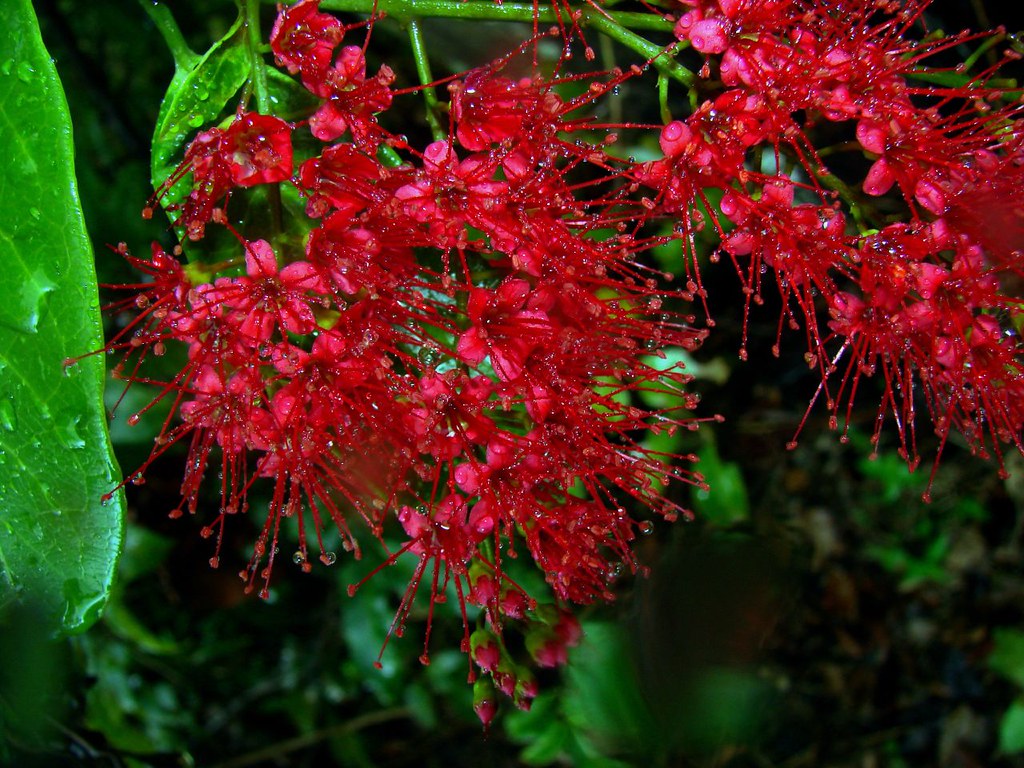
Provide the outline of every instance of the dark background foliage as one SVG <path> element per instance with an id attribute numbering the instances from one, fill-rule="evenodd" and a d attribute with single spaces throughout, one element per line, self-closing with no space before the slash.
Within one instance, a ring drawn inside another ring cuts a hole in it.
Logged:
<path id="1" fill-rule="evenodd" d="M 815 386 L 795 342 L 771 356 L 778 307 L 763 306 L 753 316 L 749 362 L 738 362 L 740 304 L 735 275 L 724 266 L 708 271 L 717 329 L 698 357 L 704 412 L 726 414 L 727 422 L 704 429 L 686 449 L 699 451 L 714 492 L 686 499 L 698 512 L 695 522 L 659 527 L 640 547 L 651 578 L 623 581 L 619 602 L 583 613 L 587 636 L 563 675 L 543 677 L 541 696 L 530 713 L 508 712 L 485 734 L 471 712 L 466 659 L 457 651 L 460 626 L 453 607 L 434 628 L 432 664 L 422 667 L 416 628 L 388 645 L 379 670 L 373 667 L 409 572 L 391 567 L 350 600 L 344 590 L 370 567 L 345 559 L 307 575 L 282 567 L 269 602 L 245 595 L 235 573 L 246 561 L 253 530 L 229 529 L 225 556 L 235 567 L 210 570 L 211 543 L 197 535 L 205 520 L 167 520 L 177 498 L 181 456 L 168 453 L 129 492 L 130 528 L 118 588 L 102 622 L 85 635 L 54 642 L 28 613 L 0 634 L 0 760 L 19 766 L 508 766 L 528 764 L 707 766 L 1024 766 L 1012 746 L 1024 747 L 1024 727 L 1012 728 L 1024 686 L 1024 574 L 1020 552 L 1024 489 L 1021 457 L 1009 456 L 1010 481 L 952 444 L 935 478 L 932 505 L 921 502 L 929 467 L 910 475 L 889 445 L 873 456 L 868 440 L 875 409 L 865 410 L 849 444 L 841 444 L 815 410 L 797 451 L 785 451 Z M 106 245 L 123 241 L 139 252 L 154 238 L 170 241 L 164 225 L 138 215 L 149 194 L 148 146 L 163 89 L 172 73 L 170 56 L 138 3 L 38 0 L 36 8 L 66 89 L 75 125 L 80 188 L 102 282 L 126 279 L 125 267 Z M 197 51 L 219 37 L 234 17 L 232 4 L 174 0 L 173 12 Z M 931 13 L 950 30 L 997 20 L 995 4 L 935 3 Z M 112 431 L 122 468 L 133 469 L 147 456 L 153 433 L 115 420 Z M 456 24 L 431 29 L 443 52 L 464 36 Z M 393 67 L 409 68 L 407 53 L 395 47 Z"/>

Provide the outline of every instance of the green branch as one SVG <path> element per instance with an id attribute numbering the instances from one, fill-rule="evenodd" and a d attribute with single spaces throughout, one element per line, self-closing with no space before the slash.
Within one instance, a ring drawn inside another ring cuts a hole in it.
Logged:
<path id="1" fill-rule="evenodd" d="M 423 87 L 423 92 L 426 110 L 426 119 L 435 141 L 443 140 L 447 135 L 447 131 L 442 127 L 438 118 L 439 110 L 439 105 L 436 93 L 432 84 L 433 80 L 427 51 L 418 19 L 412 19 L 407 22 L 407 28 L 416 66 L 418 76 Z"/>
<path id="2" fill-rule="evenodd" d="M 245 28 L 247 48 L 250 60 L 250 80 L 252 89 L 256 99 L 257 109 L 261 114 L 272 114 L 272 104 L 270 98 L 265 64 L 261 52 L 262 40 L 259 15 L 260 7 L 260 0 L 246 0 L 244 12 L 245 16 Z"/>
<path id="3" fill-rule="evenodd" d="M 689 87 L 695 84 L 696 76 L 684 67 L 678 64 L 665 47 L 649 41 L 618 23 L 616 19 L 595 11 L 587 11 L 584 16 L 586 24 L 638 53 L 650 61 L 659 71 Z"/>
<path id="4" fill-rule="evenodd" d="M 375 13 L 405 19 L 445 18 L 460 20 L 480 20 L 552 24 L 565 21 L 569 11 L 551 6 L 512 2 L 495 3 L 488 0 L 375 0 L 322 0 L 320 7 L 325 10 L 368 14 Z M 668 48 L 643 37 L 632 30 L 667 33 L 672 33 L 674 23 L 657 14 L 594 9 L 588 7 L 579 9 L 582 13 L 580 24 L 593 28 L 650 61 L 661 73 L 689 87 L 695 83 L 696 76 L 673 59 L 674 48 Z"/>
<path id="5" fill-rule="evenodd" d="M 555 23 L 566 16 L 566 10 L 556 12 L 552 6 L 537 6 L 527 3 L 504 2 L 500 4 L 483 0 L 379 0 L 375 3 L 371 0 L 322 0 L 320 7 L 325 10 L 364 13 L 376 12 L 388 15 L 478 20 L 514 21 L 532 23 L 535 18 L 541 23 Z M 655 14 L 613 11 L 604 11 L 616 24 L 634 29 L 653 31 L 672 32 L 673 23 Z"/>
<path id="6" fill-rule="evenodd" d="M 152 0 L 139 0 L 140 4 L 152 21 L 168 47 L 174 60 L 175 68 L 180 71 L 189 71 L 195 67 L 202 57 L 193 51 L 188 45 L 168 7 Z"/>

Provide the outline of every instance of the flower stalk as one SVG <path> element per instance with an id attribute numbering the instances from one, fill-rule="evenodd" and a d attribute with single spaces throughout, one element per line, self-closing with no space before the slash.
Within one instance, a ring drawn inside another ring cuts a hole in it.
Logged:
<path id="1" fill-rule="evenodd" d="M 447 134 L 446 130 L 439 121 L 440 107 L 434 87 L 427 48 L 424 40 L 419 18 L 409 18 L 405 23 L 407 29 L 418 76 L 423 87 L 423 96 L 425 104 L 425 114 L 426 120 L 435 141 L 443 140 Z"/>

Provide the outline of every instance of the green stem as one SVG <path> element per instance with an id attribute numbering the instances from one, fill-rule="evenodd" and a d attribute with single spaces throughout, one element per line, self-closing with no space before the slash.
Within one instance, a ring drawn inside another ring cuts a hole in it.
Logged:
<path id="1" fill-rule="evenodd" d="M 567 13 L 564 9 L 559 14 L 550 6 L 534 6 L 528 3 L 506 2 L 499 4 L 483 0 L 379 0 L 375 3 L 371 0 L 322 0 L 320 7 L 324 10 L 363 13 L 371 13 L 375 10 L 380 14 L 403 17 L 416 16 L 420 18 L 431 17 L 476 20 L 514 21 L 531 23 L 535 20 L 544 23 L 555 23 Z M 655 14 L 632 12 L 604 11 L 620 26 L 653 31 L 672 32 L 673 23 Z M 263 0 L 270 3 L 275 0 Z"/>
<path id="2" fill-rule="evenodd" d="M 417 73 L 423 88 L 427 122 L 435 141 L 445 140 L 448 132 L 442 127 L 438 118 L 439 110 L 439 105 L 436 93 L 432 84 L 434 80 L 431 71 L 428 55 L 424 41 L 421 27 L 418 19 L 409 19 L 407 23 L 407 28 L 416 66 Z"/>
<path id="3" fill-rule="evenodd" d="M 668 92 L 669 78 L 663 73 L 659 73 L 657 81 L 660 116 L 663 124 L 668 125 L 672 120 L 672 115 L 668 103 Z"/>
<path id="4" fill-rule="evenodd" d="M 676 62 L 672 55 L 665 47 L 649 41 L 604 15 L 594 11 L 585 11 L 584 17 L 588 25 L 636 52 L 650 61 L 658 71 L 690 88 L 696 83 L 696 75 Z"/>
<path id="5" fill-rule="evenodd" d="M 624 122 L 623 95 L 619 89 L 614 89 L 611 94 L 608 103 L 610 121 L 614 124 L 620 124 Z M 609 71 L 616 67 L 615 47 L 612 40 L 606 36 L 600 36 L 600 46 L 602 67 Z"/>
<path id="6" fill-rule="evenodd" d="M 251 64 L 250 69 L 251 86 L 256 99 L 257 109 L 261 114 L 272 114 L 272 104 L 270 98 L 265 65 L 260 49 L 262 45 L 259 14 L 260 10 L 260 0 L 246 0 L 244 9 L 247 46 Z"/>
<path id="7" fill-rule="evenodd" d="M 997 46 L 1005 42 L 1006 36 L 1003 34 L 991 36 L 982 41 L 975 52 L 970 55 L 963 63 L 964 71 L 968 71 L 973 68 L 976 62 L 987 52 Z"/>
<path id="8" fill-rule="evenodd" d="M 861 235 L 873 227 L 868 221 L 868 217 L 875 218 L 873 206 L 863 203 L 863 196 L 856 191 L 825 167 L 821 167 L 814 172 L 815 178 L 826 188 L 838 193 L 843 202 L 847 203 L 851 215 Z"/>
<path id="9" fill-rule="evenodd" d="M 163 38 L 173 58 L 176 70 L 183 71 L 189 71 L 195 67 L 202 57 L 193 51 L 188 45 L 168 7 L 153 0 L 139 0 L 139 2 Z"/>
<path id="10" fill-rule="evenodd" d="M 322 0 L 320 7 L 325 10 L 361 13 L 376 13 L 401 18 L 448 18 L 462 20 L 485 20 L 551 24 L 565 18 L 567 10 L 558 11 L 553 7 L 514 2 L 495 3 L 483 0 L 374 0 Z M 583 22 L 649 60 L 659 71 L 689 87 L 696 83 L 696 76 L 673 59 L 674 52 L 631 31 L 636 30 L 670 33 L 674 27 L 672 22 L 654 13 L 626 12 L 583 8 Z"/>

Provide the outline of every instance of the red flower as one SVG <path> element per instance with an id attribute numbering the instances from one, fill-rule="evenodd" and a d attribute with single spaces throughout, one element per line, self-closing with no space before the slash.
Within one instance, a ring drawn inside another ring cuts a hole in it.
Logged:
<path id="1" fill-rule="evenodd" d="M 253 113 L 239 116 L 223 133 L 221 152 L 228 158 L 231 180 L 235 186 L 245 187 L 288 180 L 292 173 L 291 127 L 285 122 L 275 117 Z M 201 172 L 193 165 L 193 174 Z"/>
<path id="2" fill-rule="evenodd" d="M 372 144 L 377 138 L 372 116 L 390 106 L 392 97 L 389 87 L 394 80 L 394 72 L 386 65 L 382 65 L 377 75 L 371 78 L 366 78 L 366 62 L 362 49 L 357 46 L 345 46 L 339 55 L 333 67 L 304 78 L 305 85 L 316 95 L 326 100 L 309 121 L 310 128 L 314 136 L 324 141 L 330 141 L 338 138 L 347 130 L 351 131 L 354 140 L 360 144 Z"/>
<path id="3" fill-rule="evenodd" d="M 248 187 L 287 180 L 291 177 L 293 158 L 291 140 L 291 126 L 277 117 L 250 113 L 239 114 L 227 129 L 213 128 L 199 133 L 186 150 L 184 161 L 158 190 L 159 196 L 166 195 L 186 174 L 191 173 L 193 184 L 186 201 L 171 209 L 182 211 L 174 224 L 185 229 L 190 239 L 197 240 L 203 237 L 206 225 L 217 215 L 217 206 L 222 205 L 233 187 Z"/>
<path id="4" fill-rule="evenodd" d="M 317 328 L 315 315 L 310 304 L 310 295 L 323 293 L 325 288 L 318 271 L 309 262 L 292 262 L 279 271 L 276 257 L 269 243 L 262 239 L 245 245 L 246 276 L 218 282 L 203 291 L 204 299 L 228 311 L 225 315 L 225 323 L 236 335 L 237 341 L 248 349 L 256 349 L 270 341 L 276 330 L 305 335 Z"/>
<path id="5" fill-rule="evenodd" d="M 290 7 L 281 11 L 275 21 L 270 36 L 271 48 L 278 63 L 285 66 L 292 75 L 302 71 L 304 78 L 315 78 L 323 73 L 330 64 L 334 50 L 343 38 L 344 28 L 335 16 L 318 12 L 319 0 L 301 0 Z"/>
<path id="6" fill-rule="evenodd" d="M 527 358 L 532 350 L 553 331 L 545 311 L 525 309 L 531 288 L 525 280 L 507 278 L 496 290 L 474 289 L 470 292 L 467 314 L 472 326 L 460 336 L 457 349 L 461 358 L 471 365 L 479 365 L 488 355 L 499 379 L 506 381 L 517 379 L 522 372 Z"/>
<path id="7" fill-rule="evenodd" d="M 526 78 L 516 81 L 503 77 L 488 69 L 468 72 L 463 80 L 449 86 L 452 114 L 457 124 L 456 137 L 463 148 L 474 152 L 488 149 L 493 145 L 512 141 L 535 145 L 555 139 L 554 120 L 563 109 L 562 101 L 542 80 Z"/>

